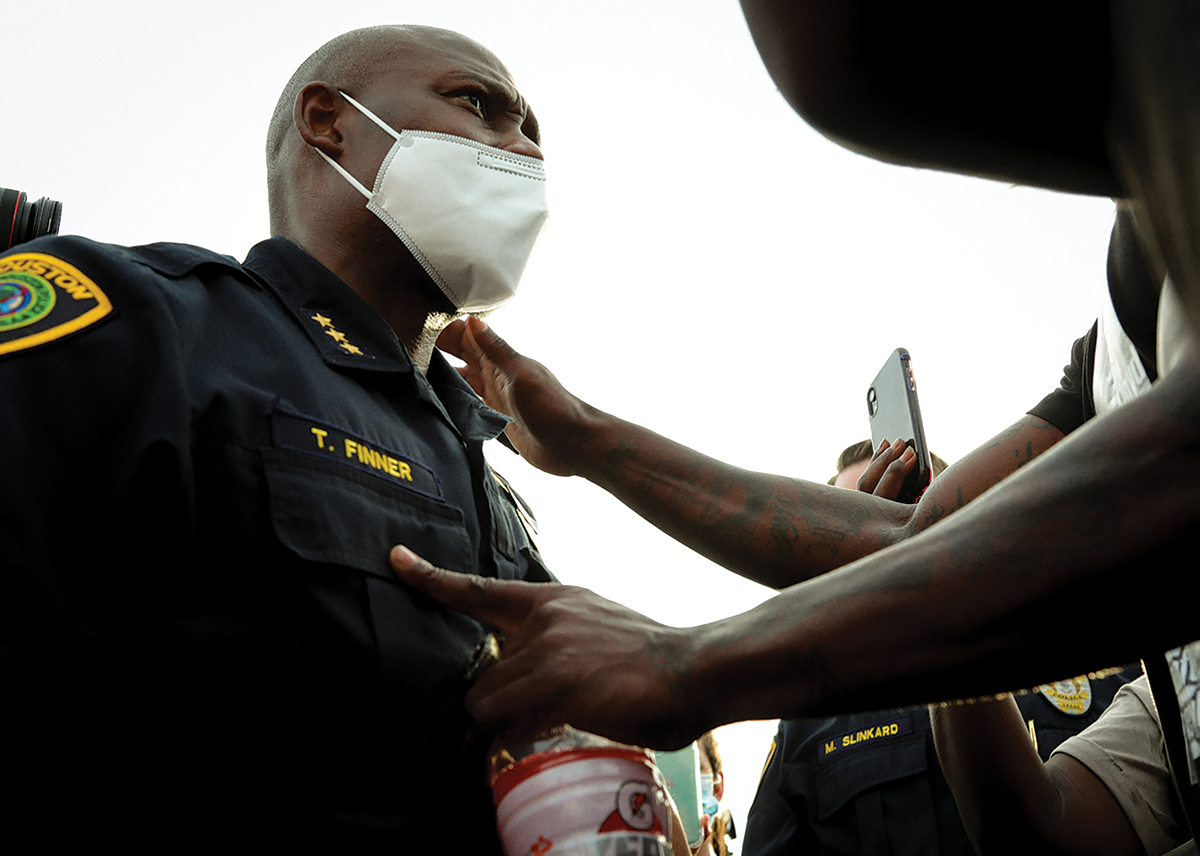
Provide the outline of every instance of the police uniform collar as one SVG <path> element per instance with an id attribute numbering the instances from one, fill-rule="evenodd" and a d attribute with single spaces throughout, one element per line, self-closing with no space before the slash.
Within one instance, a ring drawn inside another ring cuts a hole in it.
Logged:
<path id="1" fill-rule="evenodd" d="M 426 378 L 447 415 L 465 439 L 483 441 L 499 437 L 505 442 L 504 431 L 511 419 L 487 406 L 449 363 L 440 352 L 434 351 Z"/>
<path id="2" fill-rule="evenodd" d="M 410 374 L 414 379 L 418 395 L 439 409 L 464 439 L 481 441 L 502 436 L 509 419 L 486 405 L 438 351 L 433 353 L 426 377 L 417 372 L 407 351 L 381 316 L 344 282 L 304 250 L 279 236 L 253 246 L 243 265 L 279 296 L 312 340 L 327 364 L 341 368 Z"/>
<path id="3" fill-rule="evenodd" d="M 255 245 L 247 256 L 244 267 L 256 275 L 276 293 L 294 315 L 328 364 L 344 368 L 375 371 L 412 373 L 414 367 L 407 351 L 381 316 L 343 281 L 300 247 L 281 237 L 275 237 Z"/>

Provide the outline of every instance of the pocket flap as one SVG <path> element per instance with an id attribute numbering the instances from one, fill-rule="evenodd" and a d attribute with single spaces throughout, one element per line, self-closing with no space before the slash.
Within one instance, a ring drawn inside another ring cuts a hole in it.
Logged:
<path id="1" fill-rule="evenodd" d="M 388 553 L 393 545 L 402 543 L 438 566 L 471 572 L 471 551 L 460 509 L 419 493 L 392 486 L 377 477 L 343 466 L 289 450 L 268 449 L 263 452 L 272 524 L 277 537 L 284 546 L 307 561 L 347 566 L 393 581 L 397 579 L 388 562 Z"/>
<path id="2" fill-rule="evenodd" d="M 838 755 L 825 757 L 817 781 L 819 818 L 826 819 L 858 794 L 881 784 L 924 773 L 928 769 L 927 733 L 919 730 L 914 733 L 909 713 L 835 737 Z M 897 733 L 888 734 L 894 727 Z"/>

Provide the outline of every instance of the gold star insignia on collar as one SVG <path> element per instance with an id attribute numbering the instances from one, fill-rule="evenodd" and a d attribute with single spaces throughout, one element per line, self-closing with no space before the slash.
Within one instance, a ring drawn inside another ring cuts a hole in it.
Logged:
<path id="1" fill-rule="evenodd" d="M 319 312 L 309 317 L 322 328 L 322 332 L 337 342 L 339 346 L 348 353 L 358 355 L 365 354 L 362 350 L 349 342 L 345 334 L 336 328 L 332 319 Z"/>

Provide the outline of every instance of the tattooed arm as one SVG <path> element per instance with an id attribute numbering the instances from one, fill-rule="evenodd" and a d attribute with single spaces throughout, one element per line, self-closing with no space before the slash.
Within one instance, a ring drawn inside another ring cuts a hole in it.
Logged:
<path id="1" fill-rule="evenodd" d="M 466 361 L 465 377 L 491 406 L 515 418 L 508 435 L 530 463 L 555 475 L 579 475 L 607 490 L 659 529 L 722 566 L 763 584 L 780 589 L 850 562 L 918 532 L 961 506 L 1061 439 L 1063 434 L 1044 420 L 1029 415 L 946 471 L 914 507 L 817 483 L 744 470 L 713 459 L 634 424 L 594 408 L 567 392 L 544 366 L 517 353 L 480 320 L 451 324 L 438 345 Z M 906 473 L 914 461 L 901 444 L 881 450 L 864 478 L 880 478 L 889 467 Z"/>
<path id="2" fill-rule="evenodd" d="M 467 698 L 470 711 L 486 728 L 564 722 L 640 745 L 677 747 L 717 724 L 748 719 L 848 712 L 970 696 L 1041 683 L 1177 645 L 1200 636 L 1191 570 L 1177 558 L 1194 550 L 1200 504 L 1200 359 L 1193 359 L 1144 396 L 1090 423 L 936 527 L 846 567 L 792 587 L 750 612 L 696 628 L 668 628 L 581 588 L 520 583 L 436 572 L 400 549 L 393 552 L 393 565 L 409 584 L 506 632 L 504 659 L 481 677 Z M 1090 617 L 1108 613 L 1117 605 L 1122 618 L 1099 628 Z"/>

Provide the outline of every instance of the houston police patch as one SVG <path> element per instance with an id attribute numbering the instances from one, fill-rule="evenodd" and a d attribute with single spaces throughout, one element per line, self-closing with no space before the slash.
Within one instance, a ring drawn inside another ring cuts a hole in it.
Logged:
<path id="1" fill-rule="evenodd" d="M 93 324 L 110 314 L 113 308 L 110 300 L 92 280 L 72 265 L 51 256 L 39 253 L 19 253 L 0 259 L 0 355 L 26 349 L 56 340 Z"/>

